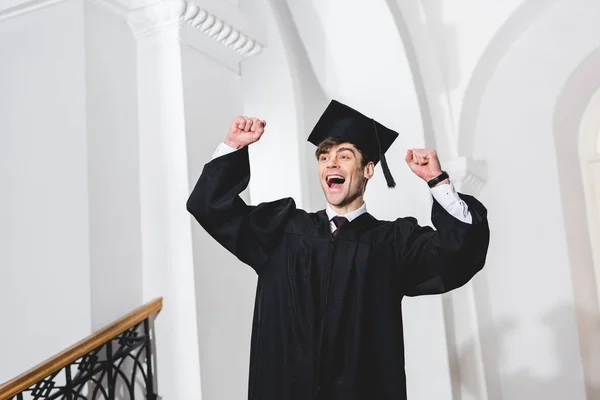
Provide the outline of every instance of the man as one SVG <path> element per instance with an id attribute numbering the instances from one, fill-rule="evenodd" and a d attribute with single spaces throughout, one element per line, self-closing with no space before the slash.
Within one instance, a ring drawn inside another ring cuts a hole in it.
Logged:
<path id="1" fill-rule="evenodd" d="M 329 105 L 308 139 L 316 145 L 319 177 L 327 202 L 326 210 L 311 213 L 298 209 L 291 197 L 250 207 L 238 196 L 248 185 L 250 174 L 247 146 L 259 140 L 264 131 L 265 122 L 259 119 L 238 117 L 232 124 L 226 140 L 218 147 L 213 160 L 206 164 L 187 205 L 189 211 L 213 238 L 257 272 L 258 280 L 252 334 L 249 391 L 248 398 L 254 400 L 367 400 L 406 399 L 401 302 L 404 296 L 445 293 L 467 283 L 484 265 L 489 239 L 486 209 L 474 197 L 456 194 L 434 151 L 425 149 L 407 151 L 406 161 L 413 172 L 430 184 L 433 197 L 432 221 L 437 229 L 419 226 L 414 218 L 407 217 L 389 221 L 377 220 L 367 212 L 363 198 L 368 180 L 373 176 L 375 165 L 380 161 L 389 186 L 395 186 L 383 155 L 399 134 L 334 99 Z"/>

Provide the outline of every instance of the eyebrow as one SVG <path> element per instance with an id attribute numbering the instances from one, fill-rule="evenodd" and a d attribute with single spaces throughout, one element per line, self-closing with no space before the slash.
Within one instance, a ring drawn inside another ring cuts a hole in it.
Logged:
<path id="1" fill-rule="evenodd" d="M 342 148 L 338 148 L 336 152 L 337 153 L 345 151 L 349 151 L 353 153 L 353 155 L 356 155 L 355 151 L 351 148 L 345 147 L 340 147 Z M 319 153 L 319 158 L 321 155 L 328 154 L 332 151 L 331 150 L 327 151 L 324 150 Z"/>
<path id="2" fill-rule="evenodd" d="M 346 147 L 342 147 L 337 149 L 337 153 L 344 151 L 349 151 L 353 153 L 354 155 L 355 153 L 355 151 L 351 148 Z"/>

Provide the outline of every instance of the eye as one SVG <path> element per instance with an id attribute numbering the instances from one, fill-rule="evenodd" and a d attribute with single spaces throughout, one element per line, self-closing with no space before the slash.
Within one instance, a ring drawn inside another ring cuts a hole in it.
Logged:
<path id="1" fill-rule="evenodd" d="M 319 158 L 319 162 L 320 161 L 322 162 L 327 161 L 327 156 L 323 155 L 322 154 Z"/>

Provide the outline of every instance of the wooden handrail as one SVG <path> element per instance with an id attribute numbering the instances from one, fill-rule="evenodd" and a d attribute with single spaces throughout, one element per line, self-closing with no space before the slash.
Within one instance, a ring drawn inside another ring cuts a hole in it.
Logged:
<path id="1" fill-rule="evenodd" d="M 0 386 L 0 400 L 7 400 L 33 385 L 48 376 L 58 371 L 106 343 L 110 340 L 151 316 L 159 312 L 162 308 L 162 298 L 158 298 L 136 309 L 103 328 L 58 354 L 43 362 L 26 372 Z"/>

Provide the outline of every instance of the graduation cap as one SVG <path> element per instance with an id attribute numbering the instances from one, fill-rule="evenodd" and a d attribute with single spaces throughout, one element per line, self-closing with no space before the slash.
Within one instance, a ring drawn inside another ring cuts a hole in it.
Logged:
<path id="1" fill-rule="evenodd" d="M 385 156 L 386 152 L 398 136 L 398 133 L 386 127 L 356 110 L 333 99 L 324 112 L 308 137 L 308 141 L 317 146 L 324 140 L 328 138 L 342 138 L 353 144 L 373 161 L 375 165 L 381 160 L 382 168 L 388 187 L 392 188 L 395 187 L 395 182 L 389 170 Z"/>

